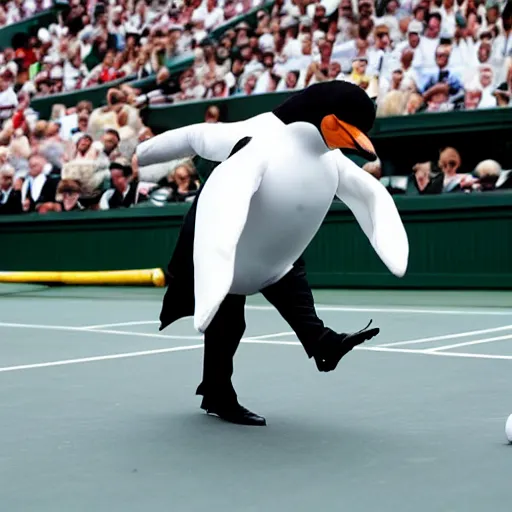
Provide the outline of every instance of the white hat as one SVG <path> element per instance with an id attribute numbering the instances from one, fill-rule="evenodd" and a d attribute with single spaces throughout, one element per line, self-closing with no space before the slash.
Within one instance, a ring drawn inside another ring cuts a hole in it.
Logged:
<path id="1" fill-rule="evenodd" d="M 302 15 L 299 20 L 300 24 L 306 27 L 308 27 L 312 26 L 312 20 L 309 16 L 305 15 Z"/>
<path id="2" fill-rule="evenodd" d="M 287 29 L 298 25 L 298 20 L 295 18 L 291 16 L 286 16 L 281 19 L 280 27 L 283 29 Z"/>
<path id="3" fill-rule="evenodd" d="M 326 33 L 320 30 L 315 30 L 313 34 L 313 40 L 316 44 L 317 43 L 322 39 L 326 37 Z"/>
<path id="4" fill-rule="evenodd" d="M 420 21 L 414 20 L 410 22 L 408 26 L 407 33 L 413 33 L 422 34 L 423 32 L 423 25 Z"/>
<path id="5" fill-rule="evenodd" d="M 63 72 L 63 68 L 60 66 L 54 66 L 50 72 L 50 78 L 53 79 L 63 79 L 64 74 Z"/>
<path id="6" fill-rule="evenodd" d="M 18 65 L 13 61 L 11 61 L 5 66 L 5 70 L 9 70 L 12 74 L 12 75 L 17 76 L 18 72 Z"/>
<path id="7" fill-rule="evenodd" d="M 50 43 L 52 38 L 49 32 L 46 28 L 40 28 L 38 31 L 37 36 L 40 41 L 44 44 Z"/>

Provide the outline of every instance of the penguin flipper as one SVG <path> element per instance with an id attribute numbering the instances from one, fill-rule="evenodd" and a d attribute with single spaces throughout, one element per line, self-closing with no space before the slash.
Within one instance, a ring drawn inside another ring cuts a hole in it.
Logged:
<path id="1" fill-rule="evenodd" d="M 407 271 L 409 252 L 408 237 L 393 198 L 382 184 L 376 179 L 339 152 L 332 152 L 335 156 L 338 170 L 339 184 L 335 195 L 347 205 L 354 215 L 361 228 L 368 238 L 377 254 L 390 271 L 397 277 L 403 277 Z"/>
<path id="2" fill-rule="evenodd" d="M 166 131 L 139 144 L 136 149 L 139 166 L 147 166 L 197 155 L 208 160 L 219 162 L 226 159 L 235 143 L 241 138 L 245 121 L 230 123 L 199 123 Z"/>
<path id="3" fill-rule="evenodd" d="M 237 244 L 244 228 L 253 194 L 257 191 L 267 167 L 264 150 L 252 141 L 219 165 L 206 182 L 197 203 L 194 244 L 194 290 L 195 300 L 194 327 L 200 332 L 204 332 L 217 312 L 222 302 L 230 291 L 234 274 Z"/>

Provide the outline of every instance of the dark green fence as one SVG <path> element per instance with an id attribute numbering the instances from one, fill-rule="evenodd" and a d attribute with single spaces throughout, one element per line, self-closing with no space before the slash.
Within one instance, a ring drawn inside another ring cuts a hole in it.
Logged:
<path id="1" fill-rule="evenodd" d="M 37 14 L 25 20 L 5 26 L 0 29 L 0 48 L 12 47 L 12 39 L 15 34 L 20 33 L 25 33 L 27 34 L 34 29 L 37 29 L 41 27 L 46 27 L 53 23 L 57 22 L 59 9 L 57 8 L 52 8 Z"/>
<path id="2" fill-rule="evenodd" d="M 68 107 L 73 107 L 79 102 L 85 100 L 92 102 L 93 106 L 96 107 L 106 104 L 106 96 L 109 89 L 125 82 L 134 77 L 126 77 L 121 79 L 109 82 L 105 84 L 80 90 L 60 93 L 34 99 L 31 103 L 31 107 L 39 113 L 41 119 L 49 119 L 50 117 L 52 108 L 54 104 L 62 104 Z"/>
<path id="3" fill-rule="evenodd" d="M 479 161 L 490 158 L 497 159 L 505 169 L 512 168 L 512 108 L 497 108 L 484 110 L 437 113 L 425 113 L 406 116 L 378 118 L 371 133 L 372 139 L 383 163 L 384 174 L 408 174 L 415 163 L 430 160 L 437 160 L 439 148 L 450 145 L 458 149 L 462 157 L 462 171 L 471 172 Z M 146 114 L 146 121 L 156 132 L 160 132 L 203 121 L 205 112 L 209 104 L 222 105 L 226 122 L 240 121 L 270 110 L 295 93 L 285 92 L 264 94 L 253 96 L 242 96 L 172 105 L 151 107 Z"/>
<path id="4" fill-rule="evenodd" d="M 408 233 L 411 251 L 408 273 L 402 280 L 391 275 L 378 258 L 347 208 L 338 202 L 333 205 L 322 226 L 306 253 L 309 278 L 314 287 L 365 287 L 466 289 L 512 289 L 512 195 L 488 193 L 486 194 L 421 197 L 400 197 L 396 200 Z M 2 243 L 0 270 L 108 270 L 161 267 L 165 268 L 172 252 L 187 205 L 171 205 L 163 208 L 149 207 L 99 212 L 76 212 L 40 215 L 35 214 L 0 218 L 0 237 Z"/>

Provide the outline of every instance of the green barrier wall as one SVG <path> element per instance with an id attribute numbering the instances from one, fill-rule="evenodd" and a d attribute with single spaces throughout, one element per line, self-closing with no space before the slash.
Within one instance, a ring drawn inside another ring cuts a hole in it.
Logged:
<path id="1" fill-rule="evenodd" d="M 3 48 L 11 47 L 11 41 L 13 36 L 17 33 L 29 33 L 29 31 L 35 28 L 46 27 L 53 23 L 57 22 L 58 16 L 58 8 L 52 8 L 34 15 L 34 16 L 16 23 L 5 26 L 0 29 L 0 47 Z"/>
<path id="2" fill-rule="evenodd" d="M 80 90 L 60 93 L 34 99 L 31 103 L 31 107 L 39 113 L 41 119 L 49 119 L 51 115 L 51 110 L 54 104 L 63 104 L 67 107 L 73 107 L 79 102 L 85 100 L 92 102 L 94 107 L 98 107 L 106 104 L 106 96 L 109 89 L 132 79 L 134 77 L 125 77 L 121 79 L 109 82 L 105 84 Z"/>
<path id="3" fill-rule="evenodd" d="M 470 196 L 398 197 L 396 201 L 408 232 L 411 250 L 408 274 L 402 280 L 392 276 L 377 257 L 348 209 L 340 203 L 334 204 L 306 254 L 310 283 L 316 287 L 351 287 L 512 289 L 512 195 L 490 193 Z M 145 207 L 114 211 L 35 214 L 0 218 L 0 238 L 2 242 L 0 270 L 106 270 L 166 267 L 178 235 L 180 226 L 188 205 L 170 205 L 162 208 Z"/>
<path id="4" fill-rule="evenodd" d="M 512 108 L 497 108 L 483 110 L 440 113 L 427 113 L 405 116 L 378 118 L 370 134 L 384 167 L 384 174 L 407 174 L 415 163 L 431 160 L 437 160 L 439 149 L 449 145 L 458 149 L 462 157 L 462 172 L 471 172 L 479 161 L 490 158 L 497 159 L 506 170 L 512 168 Z M 295 93 L 284 92 L 249 96 L 237 96 L 229 98 L 164 106 L 152 106 L 146 113 L 146 121 L 157 133 L 203 121 L 206 108 L 211 104 L 222 105 L 226 122 L 240 121 L 262 113 L 270 111 Z"/>

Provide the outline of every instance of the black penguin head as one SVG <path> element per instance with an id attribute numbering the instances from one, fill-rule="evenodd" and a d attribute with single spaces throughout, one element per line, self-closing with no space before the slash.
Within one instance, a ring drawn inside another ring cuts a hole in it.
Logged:
<path id="1" fill-rule="evenodd" d="M 360 154 L 370 161 L 376 160 L 377 156 L 373 145 L 367 135 L 374 123 L 376 115 L 376 110 L 373 102 L 364 90 L 348 82 L 335 80 L 312 85 L 291 97 L 272 111 L 285 124 L 296 122 L 308 122 L 317 127 L 329 149 L 340 149 L 344 152 Z"/>

